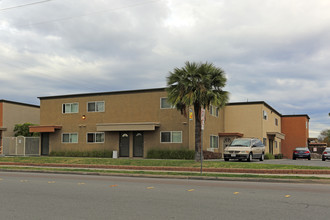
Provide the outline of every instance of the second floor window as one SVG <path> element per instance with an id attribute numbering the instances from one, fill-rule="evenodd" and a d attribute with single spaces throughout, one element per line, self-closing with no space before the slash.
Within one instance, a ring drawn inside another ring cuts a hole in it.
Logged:
<path id="1" fill-rule="evenodd" d="M 94 102 L 88 102 L 87 111 L 90 112 L 104 112 L 104 108 L 105 110 L 104 105 L 105 105 L 104 101 L 98 101 Z"/>
<path id="2" fill-rule="evenodd" d="M 160 106 L 161 104 L 161 109 L 169 109 L 174 107 L 168 102 L 168 98 L 164 97 L 162 99 L 161 97 L 161 102 Z"/>
<path id="3" fill-rule="evenodd" d="M 65 113 L 78 113 L 79 105 L 78 103 L 66 103 L 62 105 L 62 112 Z"/>
<path id="4" fill-rule="evenodd" d="M 209 109 L 211 115 L 217 117 L 219 116 L 219 108 L 212 105 L 211 105 Z"/>

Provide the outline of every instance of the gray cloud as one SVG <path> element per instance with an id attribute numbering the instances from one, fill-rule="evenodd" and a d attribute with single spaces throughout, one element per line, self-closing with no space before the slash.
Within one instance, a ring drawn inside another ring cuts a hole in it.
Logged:
<path id="1" fill-rule="evenodd" d="M 162 87 L 166 85 L 166 77 L 173 68 L 183 66 L 185 61 L 209 61 L 226 70 L 228 80 L 226 88 L 231 94 L 231 101 L 262 100 L 267 102 L 283 114 L 309 114 L 311 118 L 311 135 L 317 135 L 320 130 L 329 128 L 330 96 L 329 62 L 330 50 L 329 38 L 330 14 L 330 3 L 322 1 L 295 0 L 291 1 L 259 0 L 246 1 L 214 0 L 182 0 L 139 1 L 127 0 L 120 1 L 106 0 L 101 1 L 72 0 L 68 1 L 56 1 L 4 11 L 0 11 L 0 97 L 23 102 L 38 103 L 37 96 L 121 90 Z M 0 1 L 0 9 L 22 3 L 19 1 Z"/>

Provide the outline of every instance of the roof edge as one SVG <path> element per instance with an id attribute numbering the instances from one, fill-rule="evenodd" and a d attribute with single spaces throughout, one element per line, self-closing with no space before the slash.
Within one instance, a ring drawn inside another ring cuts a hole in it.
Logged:
<path id="1" fill-rule="evenodd" d="M 282 117 L 282 114 L 280 113 L 267 103 L 264 101 L 253 101 L 251 102 L 239 102 L 227 103 L 226 105 L 230 106 L 233 105 L 249 105 L 262 104 L 264 105 L 277 114 Z"/>
<path id="2" fill-rule="evenodd" d="M 162 87 L 164 88 L 155 88 L 147 89 L 129 90 L 117 91 L 107 92 L 89 93 L 74 94 L 62 95 L 55 96 L 51 96 L 37 97 L 41 100 L 44 99 L 48 99 L 65 98 L 79 97 L 92 96 L 104 95 L 117 94 L 134 93 L 154 92 L 161 91 L 165 91 L 166 87 Z"/>
<path id="3" fill-rule="evenodd" d="M 26 106 L 38 108 L 40 108 L 40 107 L 39 105 L 35 105 L 26 103 L 19 102 L 6 100 L 4 99 L 0 99 L 0 102 L 4 103 L 8 103 L 13 104 Z"/>
<path id="4" fill-rule="evenodd" d="M 282 115 L 282 117 L 307 117 L 309 120 L 310 118 L 308 114 L 297 114 L 295 115 Z"/>

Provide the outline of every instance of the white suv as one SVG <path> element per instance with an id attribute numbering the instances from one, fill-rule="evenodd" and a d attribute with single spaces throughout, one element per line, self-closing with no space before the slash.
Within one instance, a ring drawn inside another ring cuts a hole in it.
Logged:
<path id="1" fill-rule="evenodd" d="M 224 159 L 225 161 L 229 161 L 229 159 L 237 159 L 242 160 L 240 159 L 245 159 L 248 161 L 252 161 L 252 159 L 259 159 L 260 161 L 264 161 L 265 147 L 263 144 L 259 139 L 255 138 L 238 138 L 233 140 L 233 141 L 229 146 L 224 149 Z"/>

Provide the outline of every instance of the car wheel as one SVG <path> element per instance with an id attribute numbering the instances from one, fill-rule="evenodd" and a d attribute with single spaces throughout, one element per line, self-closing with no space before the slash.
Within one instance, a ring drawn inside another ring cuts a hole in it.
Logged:
<path id="1" fill-rule="evenodd" d="M 323 156 L 322 159 L 322 161 L 325 161 L 326 160 Z"/>
<path id="2" fill-rule="evenodd" d="M 294 158 L 293 156 L 293 160 L 296 160 L 295 156 Z"/>
<path id="3" fill-rule="evenodd" d="M 262 161 L 264 161 L 264 154 L 263 152 L 259 160 Z"/>
<path id="4" fill-rule="evenodd" d="M 224 158 L 224 161 L 229 161 L 229 158 Z"/>
<path id="5" fill-rule="evenodd" d="M 308 160 L 311 160 L 311 157 L 308 157 Z"/>
<path id="6" fill-rule="evenodd" d="M 248 162 L 251 162 L 253 158 L 252 155 L 252 153 L 250 153 L 247 159 Z"/>

